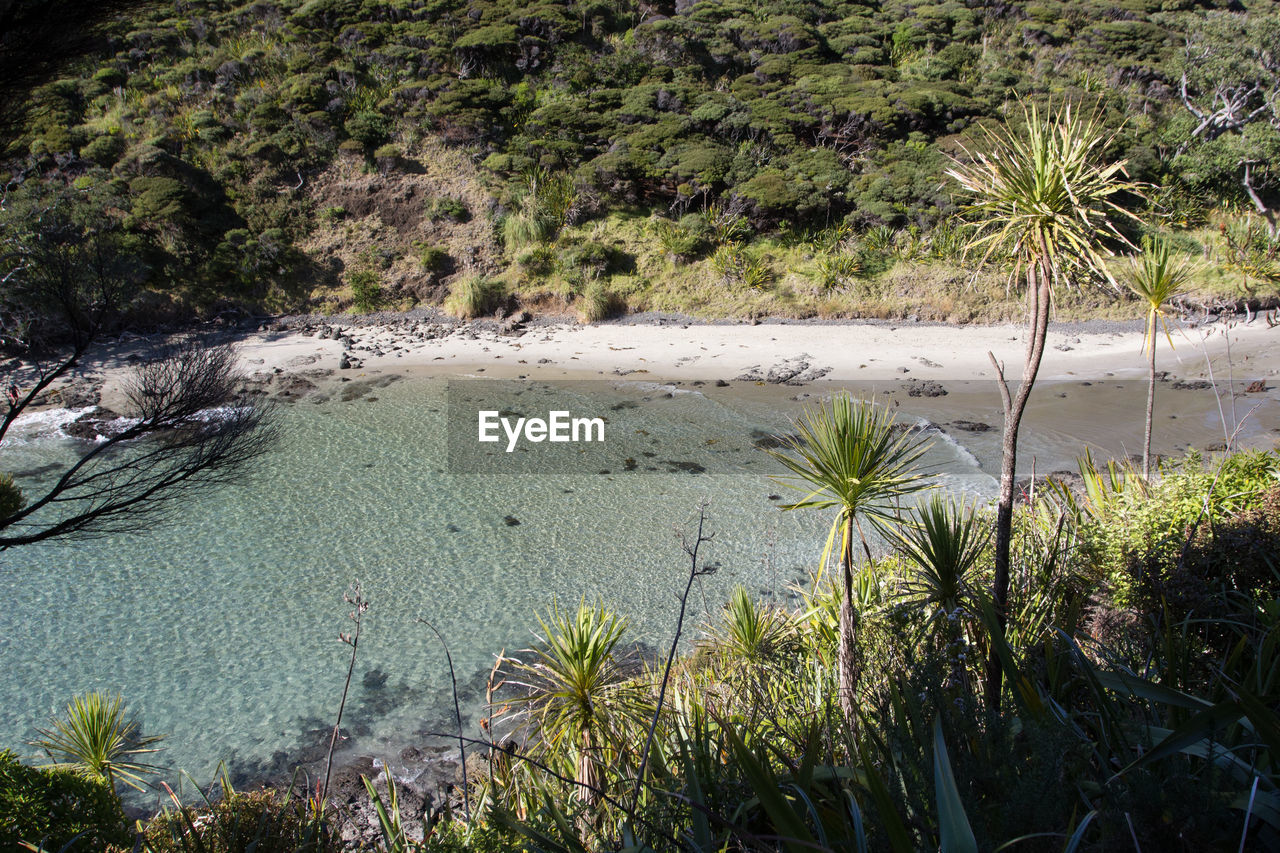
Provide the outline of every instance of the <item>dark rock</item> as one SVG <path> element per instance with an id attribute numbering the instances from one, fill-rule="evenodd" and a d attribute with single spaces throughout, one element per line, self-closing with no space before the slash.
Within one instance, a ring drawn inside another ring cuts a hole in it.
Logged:
<path id="1" fill-rule="evenodd" d="M 286 399 L 297 399 L 305 396 L 316 390 L 317 386 L 308 380 L 297 375 L 291 374 L 281 377 L 277 385 L 277 396 Z"/>
<path id="2" fill-rule="evenodd" d="M 922 381 L 913 379 L 911 382 L 903 386 L 907 392 L 909 397 L 924 397 L 933 398 L 947 395 L 947 391 L 939 382 L 932 380 L 926 380 Z"/>
<path id="3" fill-rule="evenodd" d="M 82 415 L 63 427 L 63 432 L 70 437 L 87 441 L 96 441 L 100 438 L 105 438 L 118 431 L 118 427 L 113 428 L 109 423 L 121 416 L 115 412 L 106 408 L 99 407 Z"/>
<path id="4" fill-rule="evenodd" d="M 729 387 L 730 383 L 722 379 L 717 379 L 715 382 L 715 387 Z"/>
<path id="5" fill-rule="evenodd" d="M 508 515 L 503 518 L 504 524 L 509 527 L 519 526 L 521 523 L 517 518 L 512 515 Z"/>
<path id="6" fill-rule="evenodd" d="M 1201 380 L 1176 380 L 1171 384 L 1171 388 L 1175 390 L 1207 390 L 1213 387 L 1209 381 Z"/>
<path id="7" fill-rule="evenodd" d="M 950 425 L 958 429 L 970 432 L 983 433 L 990 431 L 994 428 L 990 425 L 982 422 L 977 422 L 965 420 L 955 420 Z"/>

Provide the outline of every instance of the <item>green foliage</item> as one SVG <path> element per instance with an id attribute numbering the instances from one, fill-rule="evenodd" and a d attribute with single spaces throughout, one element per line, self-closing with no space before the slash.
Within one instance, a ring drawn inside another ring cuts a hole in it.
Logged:
<path id="1" fill-rule="evenodd" d="M 1031 270 L 1038 276 L 1054 278 L 1072 259 L 1086 270 L 1112 281 L 1102 256 L 1099 243 L 1104 235 L 1126 243 L 1114 221 L 1132 216 L 1116 203 L 1119 194 L 1138 190 L 1126 177 L 1124 161 L 1098 164 L 1097 155 L 1111 144 L 1115 135 L 1107 131 L 1097 115 L 1084 117 L 1069 105 L 1042 116 L 1038 106 L 1024 107 L 1025 133 L 987 131 L 984 150 L 969 157 L 970 162 L 954 161 L 947 173 L 973 201 L 969 209 L 978 229 L 969 245 L 989 257 L 997 252 L 1013 257 L 1019 270 Z"/>
<path id="2" fill-rule="evenodd" d="M 522 271 L 532 276 L 539 277 L 547 277 L 556 270 L 558 262 L 558 254 L 554 248 L 549 246 L 537 245 L 517 255 L 517 262 Z"/>
<path id="3" fill-rule="evenodd" d="M 31 743 L 46 754 L 49 762 L 45 767 L 71 770 L 87 779 L 104 784 L 113 792 L 119 783 L 142 791 L 144 776 L 155 772 L 156 768 L 138 759 L 159 751 L 154 745 L 164 736 L 145 736 L 141 734 L 139 724 L 128 717 L 122 697 L 98 691 L 74 697 L 67 705 L 64 717 L 53 719 L 49 728 L 37 729 L 40 737 Z"/>
<path id="4" fill-rule="evenodd" d="M 924 473 L 914 470 L 917 462 L 930 445 L 910 429 L 897 429 L 892 410 L 841 394 L 830 403 L 807 408 L 796 425 L 796 435 L 782 437 L 782 449 L 767 451 L 791 472 L 781 483 L 805 494 L 798 501 L 779 504 L 783 510 L 810 508 L 840 510 L 836 523 L 842 525 L 847 517 L 857 516 L 878 525 L 890 525 L 900 519 L 900 500 L 931 486 Z"/>
<path id="5" fill-rule="evenodd" d="M 370 313 L 378 310 L 383 303 L 384 297 L 380 276 L 376 270 L 369 268 L 362 268 L 351 272 L 348 276 L 348 282 L 352 290 L 353 309 L 358 313 Z"/>
<path id="6" fill-rule="evenodd" d="M 466 203 L 460 199 L 451 197 L 438 197 L 430 200 L 426 206 L 426 217 L 434 221 L 443 220 L 458 223 L 470 221 L 471 215 Z"/>
<path id="7" fill-rule="evenodd" d="M 1190 264 L 1185 260 L 1175 261 L 1172 247 L 1167 241 L 1146 235 L 1143 240 L 1141 254 L 1131 259 L 1123 280 L 1132 292 L 1144 303 L 1143 308 L 1147 311 L 1145 346 L 1154 347 L 1156 342 L 1157 324 L 1163 317 L 1165 304 L 1181 294 L 1192 274 Z"/>
<path id="8" fill-rule="evenodd" d="M 386 173 L 400 166 L 424 139 L 474 151 L 483 182 L 508 208 L 506 243 L 511 250 L 553 240 L 562 230 L 598 213 L 683 214 L 679 227 L 657 224 L 652 237 L 677 265 L 772 228 L 823 231 L 833 223 L 920 229 L 911 257 L 958 261 L 959 242 L 948 229 L 955 210 L 944 176 L 948 156 L 973 128 L 1004 118 L 1012 92 L 1042 108 L 1049 99 L 1096 104 L 1100 124 L 1113 133 L 1108 158 L 1128 161 L 1133 178 L 1165 184 L 1158 200 L 1177 222 L 1201 223 L 1217 208 L 1254 207 L 1251 190 L 1272 207 L 1277 189 L 1276 72 L 1268 58 L 1276 24 L 1266 10 L 1132 1 L 1119 10 L 1095 0 L 1073 5 L 1047 0 L 1010 11 L 946 2 L 861 4 L 688 6 L 653 20 L 632 3 L 518 7 L 506 1 L 462 15 L 452 7 L 382 10 L 346 1 L 300 3 L 247 16 L 237 7 L 200 7 L 197 17 L 162 6 L 135 7 L 107 21 L 101 39 L 61 39 L 70 55 L 38 49 L 51 38 L 14 36 L 13 64 L 45 69 L 16 86 L 0 141 L 2 171 L 26 183 L 65 182 L 90 162 L 128 192 L 123 230 L 149 268 L 148 283 L 188 310 L 201 310 L 228 298 L 268 307 L 300 307 L 311 189 L 340 155 L 351 154 Z M 1212 117 L 1232 86 L 1245 99 L 1228 116 Z M 461 221 L 481 211 L 427 210 L 429 218 Z M 14 33 L 41 16 L 19 3 Z M 861 261 L 868 275 L 889 264 L 875 250 Z M 73 3 L 64 18 L 100 20 Z M 701 210 L 708 222 L 689 228 L 687 212 Z M 54 21 L 70 0 L 57 0 L 46 15 Z M 819 290 L 846 276 L 821 273 Z"/>
<path id="9" fill-rule="evenodd" d="M 764 288 L 774 280 L 774 274 L 767 262 L 739 244 L 731 243 L 718 247 L 710 258 L 711 269 L 719 276 L 722 283 L 729 286 L 756 289 Z"/>
<path id="10" fill-rule="evenodd" d="M 580 786 L 574 796 L 595 803 L 606 770 L 617 769 L 636 758 L 628 736 L 643 719 L 643 706 L 635 686 L 628 682 L 626 669 L 615 653 L 625 631 L 626 621 L 602 606 L 591 607 L 582 602 L 570 613 L 555 606 L 545 620 L 539 616 L 542 637 L 528 662 L 516 661 L 513 677 L 523 692 L 512 701 L 522 712 L 522 724 L 537 734 L 541 753 L 569 758 L 572 779 Z"/>
<path id="11" fill-rule="evenodd" d="M 418 259 L 419 267 L 425 272 L 436 274 L 444 273 L 453 264 L 447 249 L 437 246 L 418 246 Z"/>
<path id="12" fill-rule="evenodd" d="M 557 227 L 551 215 L 530 196 L 519 209 L 508 214 L 503 221 L 502 232 L 504 242 L 508 249 L 513 251 L 526 246 L 544 243 L 552 240 L 557 232 Z"/>
<path id="13" fill-rule="evenodd" d="M 896 542 L 911 569 L 904 587 L 904 595 L 912 605 L 926 611 L 926 621 L 956 618 L 957 611 L 963 608 L 976 612 L 976 586 L 974 582 L 979 560 L 984 556 L 990 533 L 989 521 L 981 517 L 974 508 L 948 501 L 935 493 L 922 505 L 916 508 L 908 522 L 895 531 Z"/>
<path id="14" fill-rule="evenodd" d="M 756 666 L 780 659 L 796 639 L 794 629 L 786 613 L 753 600 L 744 587 L 738 585 L 733 591 L 719 623 L 711 626 L 707 643 L 709 647 L 734 665 L 748 664 Z"/>
<path id="15" fill-rule="evenodd" d="M 21 850 L 24 842 L 48 850 L 100 850 L 111 844 L 127 845 L 131 836 L 125 816 L 115 795 L 107 783 L 88 779 L 70 770 L 32 768 L 22 764 L 11 751 L 0 751 L 0 847 L 6 850 Z"/>
<path id="16" fill-rule="evenodd" d="M 858 258 L 851 255 L 841 253 L 820 256 L 814 260 L 814 280 L 818 287 L 824 290 L 829 290 L 850 285 L 856 277 L 863 273 L 864 266 Z"/>
<path id="17" fill-rule="evenodd" d="M 664 218 L 654 218 L 649 226 L 660 248 L 670 261 L 677 264 L 686 263 L 698 257 L 706 249 L 706 242 L 703 232 L 704 228 L 701 218 L 694 217 L 697 225 L 694 229 L 686 228 L 683 222 L 676 223 Z"/>
<path id="18" fill-rule="evenodd" d="M 260 853 L 336 853 L 342 846 L 321 817 L 316 815 L 305 800 L 268 789 L 253 791 L 235 791 L 224 778 L 221 784 L 221 796 L 215 801 L 206 800 L 200 807 L 184 805 L 174 797 L 173 805 L 161 811 L 141 828 L 140 847 L 144 853 L 240 853 L 245 850 Z"/>
<path id="19" fill-rule="evenodd" d="M 1159 481 L 1146 487 L 1134 470 L 1124 474 L 1114 466 L 1101 473 L 1087 456 L 1080 465 L 1090 489 L 1081 528 L 1081 547 L 1100 575 L 1108 581 L 1114 601 L 1123 608 L 1135 603 L 1139 587 L 1151 590 L 1166 582 L 1164 573 L 1184 559 L 1181 550 L 1196 542 L 1201 528 L 1211 535 L 1256 502 L 1280 477 L 1280 458 L 1274 453 L 1251 451 L 1231 455 L 1212 466 L 1206 466 L 1200 456 L 1193 453 L 1176 465 L 1166 466 Z M 1230 571 L 1222 573 L 1222 583 L 1233 584 Z M 1206 549 L 1209 543 L 1201 541 L 1199 549 Z"/>

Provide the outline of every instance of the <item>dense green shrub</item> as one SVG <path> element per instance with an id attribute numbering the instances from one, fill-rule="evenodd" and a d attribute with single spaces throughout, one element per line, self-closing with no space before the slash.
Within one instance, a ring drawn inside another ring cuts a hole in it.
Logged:
<path id="1" fill-rule="evenodd" d="M 87 780 L 68 770 L 42 770 L 23 765 L 12 752 L 3 749 L 0 753 L 0 849 L 18 851 L 23 843 L 44 844 L 46 850 L 100 850 L 110 844 L 127 845 L 131 837 L 124 814 L 114 793 L 108 785 Z"/>
<path id="2" fill-rule="evenodd" d="M 577 298 L 574 304 L 581 322 L 588 323 L 595 323 L 609 318 L 618 311 L 617 297 L 607 287 L 603 282 L 596 280 L 591 280 Z"/>
<path id="3" fill-rule="evenodd" d="M 0 172 L 24 182 L 70 182 L 90 163 L 129 191 L 123 224 L 149 269 L 148 284 L 192 308 L 206 308 L 225 298 L 301 307 L 302 242 L 315 222 L 310 190 L 339 155 L 388 172 L 411 150 L 430 167 L 431 139 L 470 147 L 486 189 L 507 212 L 498 229 L 510 250 L 552 241 L 567 227 L 603 212 L 656 213 L 679 224 L 655 224 L 651 236 L 673 263 L 691 262 L 718 245 L 750 241 L 760 230 L 821 228 L 835 223 L 920 229 L 918 257 L 955 258 L 930 232 L 955 212 L 944 171 L 949 157 L 972 145 L 974 123 L 1004 120 L 1010 97 L 1077 101 L 1119 132 L 1113 152 L 1137 178 L 1163 184 L 1158 208 L 1178 224 L 1201 225 L 1217 210 L 1252 206 L 1244 177 L 1266 202 L 1277 192 L 1275 108 L 1264 96 L 1275 89 L 1275 17 L 1260 7 L 1148 2 L 1067 4 L 1058 0 L 1011 6 L 935 2 L 710 4 L 683 2 L 648 16 L 635 3 L 519 6 L 505 0 L 461 14 L 453 6 L 383 9 L 347 0 L 253 7 L 200 6 L 198 15 L 152 3 L 103 20 L 103 37 L 45 50 L 57 22 L 84 18 L 79 0 L 57 0 L 47 5 L 19 3 L 5 25 L 17 34 L 36 26 L 41 37 L 11 36 L 10 64 L 43 69 L 15 82 L 0 134 Z M 1183 74 L 1188 102 L 1208 107 L 1222 84 L 1241 86 L 1248 125 L 1195 133 L 1198 120 L 1183 103 Z M 438 199 L 425 210 L 429 219 L 461 222 L 483 214 L 456 199 Z M 237 232 L 280 234 L 274 248 L 239 261 Z M 881 272 L 884 258 L 860 258 L 867 276 Z"/>
<path id="4" fill-rule="evenodd" d="M 1081 464 L 1089 490 L 1084 500 L 1085 521 L 1080 532 L 1082 551 L 1099 576 L 1109 583 L 1113 599 L 1122 607 L 1137 604 L 1140 596 L 1150 605 L 1160 586 L 1170 581 L 1165 573 L 1185 558 L 1184 549 L 1193 546 L 1212 551 L 1213 532 L 1223 525 L 1240 523 L 1236 516 L 1246 508 L 1256 506 L 1262 495 L 1280 479 L 1280 457 L 1274 452 L 1251 451 L 1232 454 L 1210 465 L 1197 452 L 1162 468 L 1161 477 L 1151 485 L 1144 484 L 1135 470 L 1112 464 L 1102 469 L 1094 468 L 1090 459 Z M 1229 586 L 1235 582 L 1226 574 L 1221 581 Z"/>
<path id="5" fill-rule="evenodd" d="M 444 273 L 452 266 L 452 260 L 447 250 L 438 246 L 418 246 L 418 262 L 421 269 L 425 272 L 436 274 Z"/>
<path id="6" fill-rule="evenodd" d="M 425 212 L 428 218 L 434 220 L 445 220 L 457 223 L 461 223 L 469 221 L 471 214 L 465 202 L 457 198 L 447 197 L 433 198 L 427 203 Z"/>
<path id="7" fill-rule="evenodd" d="M 348 282 L 352 290 L 353 308 L 358 313 L 368 313 L 378 310 L 382 304 L 384 296 L 380 277 L 377 272 L 371 269 L 366 268 L 354 271 L 348 275 Z"/>

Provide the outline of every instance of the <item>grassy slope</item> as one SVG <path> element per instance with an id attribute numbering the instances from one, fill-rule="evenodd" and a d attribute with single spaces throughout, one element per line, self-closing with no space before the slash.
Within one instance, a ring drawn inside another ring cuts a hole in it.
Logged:
<path id="1" fill-rule="evenodd" d="M 352 310 L 351 289 L 343 280 L 343 271 L 370 266 L 371 248 L 391 258 L 379 269 L 389 307 L 406 309 L 420 303 L 439 304 L 460 278 L 483 274 L 499 279 L 523 306 L 535 312 L 571 313 L 593 279 L 614 297 L 615 310 L 677 312 L 703 318 L 745 317 L 918 319 L 952 323 L 1019 321 L 1025 311 L 1019 284 L 998 268 L 981 269 L 952 252 L 933 256 L 926 241 L 913 249 L 908 232 L 895 232 L 898 245 L 876 256 L 878 262 L 834 285 L 823 287 L 819 261 L 825 256 L 855 253 L 864 240 L 851 233 L 833 253 L 774 235 L 757 235 L 744 251 L 768 271 L 768 282 L 757 288 L 730 280 L 716 270 L 709 248 L 690 260 L 676 259 L 664 252 L 654 233 L 653 216 L 638 210 L 615 211 L 564 229 L 539 249 L 547 263 L 530 263 L 531 245 L 512 250 L 502 246 L 498 219 L 479 172 L 459 150 L 428 142 L 389 174 L 351 159 L 332 167 L 314 182 L 311 193 L 317 212 L 344 205 L 342 216 L 323 216 L 302 247 L 331 273 L 317 280 L 308 298 L 324 312 Z M 1268 306 L 1280 300 L 1280 287 L 1252 280 L 1226 264 L 1217 229 L 1175 232 L 1184 257 L 1197 268 L 1185 301 L 1195 306 L 1215 306 L 1252 298 Z M 1061 320 L 1139 319 L 1142 309 L 1128 294 L 1094 284 L 1060 291 L 1056 314 Z M 566 254 L 587 243 L 611 249 L 616 261 L 597 276 L 565 264 Z M 473 215 L 463 225 L 430 217 L 432 201 L 441 198 L 462 198 Z M 423 245 L 442 248 L 454 262 L 443 274 L 423 270 L 418 261 Z M 350 202 L 364 198 L 366 214 L 357 216 Z M 1112 270 L 1119 277 L 1126 262 L 1117 257 Z"/>

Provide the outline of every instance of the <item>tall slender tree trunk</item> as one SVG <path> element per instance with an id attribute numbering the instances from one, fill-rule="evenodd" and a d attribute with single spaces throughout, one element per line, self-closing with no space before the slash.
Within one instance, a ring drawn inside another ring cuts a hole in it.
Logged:
<path id="1" fill-rule="evenodd" d="M 1028 303 L 1030 315 L 1030 337 L 1028 341 L 1022 378 L 1016 393 L 1011 395 L 1001 367 L 997 365 L 1004 412 L 1001 477 L 995 536 L 995 574 L 993 584 L 993 596 L 999 632 L 1003 635 L 1007 622 L 1011 555 L 1012 524 L 1015 484 L 1017 440 L 1021 420 L 1044 352 L 1051 301 L 1051 273 L 1044 255 L 1028 268 Z M 989 710 L 999 709 L 1003 673 L 993 637 L 986 666 L 985 703 Z"/>
<path id="2" fill-rule="evenodd" d="M 843 572 L 843 586 L 839 620 L 839 642 L 837 654 L 837 672 L 840 709 L 852 740 L 857 735 L 859 705 L 857 696 L 862 666 L 861 656 L 856 643 L 860 617 L 853 604 L 854 522 L 852 514 L 848 514 L 845 520 L 841 553 L 841 564 Z"/>
<path id="3" fill-rule="evenodd" d="M 1154 401 L 1156 386 L 1156 347 L 1157 319 L 1156 314 L 1152 312 L 1148 332 L 1148 336 L 1150 351 L 1148 355 L 1149 361 L 1149 384 L 1145 423 L 1143 453 L 1143 476 L 1144 480 L 1150 481 L 1150 460 L 1153 423 Z"/>

